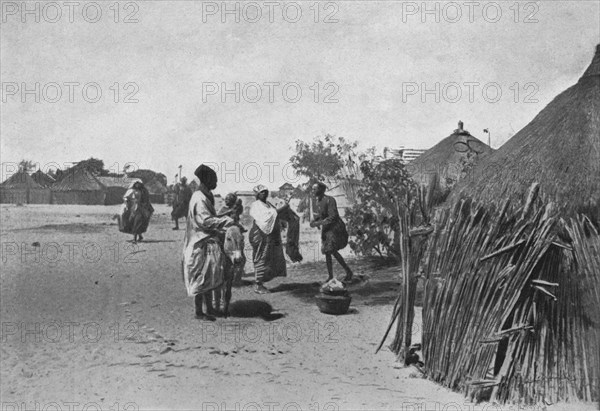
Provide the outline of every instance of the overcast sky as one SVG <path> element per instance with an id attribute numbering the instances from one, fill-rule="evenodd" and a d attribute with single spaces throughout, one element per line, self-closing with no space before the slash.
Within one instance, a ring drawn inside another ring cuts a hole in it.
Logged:
<path id="1" fill-rule="evenodd" d="M 600 1 L 513 2 L 427 2 L 430 13 L 424 13 L 423 2 L 361 1 L 320 2 L 318 15 L 313 1 L 292 3 L 274 2 L 238 3 L 174 1 L 120 2 L 118 15 L 112 2 L 79 2 L 79 6 L 26 2 L 33 12 L 24 15 L 21 2 L 2 2 L 1 33 L 2 99 L 1 134 L 2 180 L 12 164 L 26 158 L 45 166 L 96 157 L 102 159 L 108 168 L 120 169 L 127 163 L 165 173 L 171 182 L 180 164 L 188 177 L 202 161 L 224 165 L 232 172 L 222 176 L 218 192 L 266 184 L 274 189 L 285 181 L 284 171 L 297 139 L 307 140 L 328 133 L 359 141 L 362 146 L 428 148 L 451 133 L 461 119 L 472 134 L 487 142 L 483 129 L 490 128 L 493 147 L 497 148 L 532 119 L 557 94 L 576 82 L 590 62 L 596 45 L 600 40 Z M 223 3 L 233 12 L 223 16 Z M 222 96 L 223 85 L 234 92 Z M 103 95 L 94 103 L 98 88 Z M 23 94 L 23 86 L 34 91 Z"/>

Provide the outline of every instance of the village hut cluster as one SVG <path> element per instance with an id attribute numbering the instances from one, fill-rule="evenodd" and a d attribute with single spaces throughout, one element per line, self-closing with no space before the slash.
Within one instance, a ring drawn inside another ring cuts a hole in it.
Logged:
<path id="1" fill-rule="evenodd" d="M 0 185 L 0 203 L 27 204 L 47 204 L 51 203 L 52 197 L 52 193 L 49 187 L 53 182 L 48 185 L 43 185 L 39 183 L 40 179 L 39 173 L 37 176 L 38 181 L 24 171 L 21 170 L 10 177 Z M 48 177 L 49 181 L 52 178 Z"/>
<path id="2" fill-rule="evenodd" d="M 84 168 L 75 167 L 65 172 L 58 181 L 39 170 L 30 175 L 25 170 L 19 170 L 0 185 L 0 203 L 17 204 L 68 204 L 91 205 L 114 205 L 123 203 L 123 197 L 128 188 L 136 181 L 143 181 L 139 178 L 133 178 L 125 176 L 98 176 Z M 145 184 L 150 193 L 152 203 L 164 203 L 168 188 L 157 179 L 153 179 Z"/>
<path id="3" fill-rule="evenodd" d="M 402 285 L 384 341 L 395 323 L 396 331 L 391 347 L 406 362 L 417 350 L 422 354 L 423 373 L 434 381 L 476 399 L 504 402 L 547 403 L 575 400 L 600 401 L 600 102 L 600 44 L 591 63 L 577 83 L 557 96 L 531 122 L 496 151 L 472 135 L 461 121 L 453 132 L 429 150 L 409 153 L 412 157 L 404 163 L 418 188 L 417 197 L 398 203 L 399 241 L 402 258 Z M 105 177 L 92 175 L 88 170 L 74 168 L 57 181 L 39 171 L 31 175 L 21 170 L 0 185 L 0 203 L 41 204 L 120 204 L 126 189 L 138 179 L 127 177 Z M 340 178 L 325 181 L 342 212 L 354 203 L 361 176 L 358 164 L 347 164 Z M 418 282 L 423 286 L 422 339 L 417 347 L 412 344 L 412 326 Z M 287 183 L 271 193 L 274 198 L 296 198 L 295 209 L 308 188 Z M 145 181 L 153 203 L 162 203 L 172 193 L 159 180 Z M 246 215 L 255 199 L 253 191 L 237 191 Z M 401 150 L 386 150 L 381 161 L 405 155 Z M 217 209 L 223 205 L 223 198 L 216 194 Z"/>
<path id="4" fill-rule="evenodd" d="M 473 138 L 461 126 L 449 137 L 412 163 L 415 180 L 426 185 L 417 207 L 423 212 L 419 227 L 410 227 L 412 209 L 401 210 L 401 242 L 403 246 L 402 286 L 389 329 L 396 323 L 396 334 L 391 347 L 406 363 L 419 349 L 424 363 L 422 370 L 426 376 L 473 399 L 548 405 L 560 401 L 600 401 L 600 86 L 600 44 L 591 64 L 576 84 L 560 94 L 525 127 L 495 152 L 476 139 L 472 143 L 482 147 L 478 159 L 459 176 L 447 166 L 454 145 Z M 413 346 L 411 339 L 416 287 L 420 280 L 424 286 L 422 339 L 420 346 Z"/>

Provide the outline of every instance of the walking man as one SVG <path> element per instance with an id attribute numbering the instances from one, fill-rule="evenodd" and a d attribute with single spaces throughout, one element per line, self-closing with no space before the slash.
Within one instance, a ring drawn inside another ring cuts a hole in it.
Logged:
<path id="1" fill-rule="evenodd" d="M 174 192 L 175 196 L 173 203 L 173 210 L 171 214 L 172 218 L 175 222 L 175 226 L 172 230 L 178 230 L 179 226 L 178 222 L 179 218 L 183 218 L 187 217 L 188 213 L 189 203 L 193 194 L 190 187 L 187 184 L 187 178 L 182 176 L 180 183 L 176 184 L 174 188 Z"/>
<path id="2" fill-rule="evenodd" d="M 344 269 L 347 275 L 341 281 L 348 284 L 354 275 L 338 251 L 346 247 L 348 240 L 348 235 L 345 224 L 339 215 L 336 201 L 333 197 L 325 195 L 327 187 L 323 182 L 317 182 L 312 187 L 312 191 L 317 200 L 317 211 L 314 219 L 310 224 L 311 227 L 321 227 L 322 253 L 325 254 L 328 273 L 328 281 L 333 279 L 333 270 L 332 255 Z"/>

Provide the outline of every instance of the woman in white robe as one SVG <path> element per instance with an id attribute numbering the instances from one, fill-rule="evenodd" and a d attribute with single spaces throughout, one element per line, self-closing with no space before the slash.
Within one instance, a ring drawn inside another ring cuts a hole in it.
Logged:
<path id="1" fill-rule="evenodd" d="M 264 185 L 258 185 L 254 190 L 257 200 L 251 205 L 250 212 L 250 216 L 255 220 L 249 234 L 249 240 L 253 249 L 253 258 L 255 273 L 255 292 L 261 294 L 270 292 L 263 284 L 274 278 L 280 276 L 285 277 L 287 274 L 286 266 L 281 237 L 281 226 L 279 214 L 290 207 L 287 203 L 280 208 L 277 208 L 267 201 L 269 191 Z"/>

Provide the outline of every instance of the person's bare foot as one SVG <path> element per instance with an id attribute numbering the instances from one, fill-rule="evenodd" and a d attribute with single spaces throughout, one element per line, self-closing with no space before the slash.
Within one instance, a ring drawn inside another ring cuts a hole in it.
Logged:
<path id="1" fill-rule="evenodd" d="M 267 294 L 271 292 L 262 284 L 256 284 L 255 287 L 254 292 L 258 294 Z"/>
<path id="2" fill-rule="evenodd" d="M 346 270 L 346 274 L 344 278 L 340 281 L 346 284 L 351 282 L 353 277 L 353 273 L 349 268 L 347 269 Z"/>

